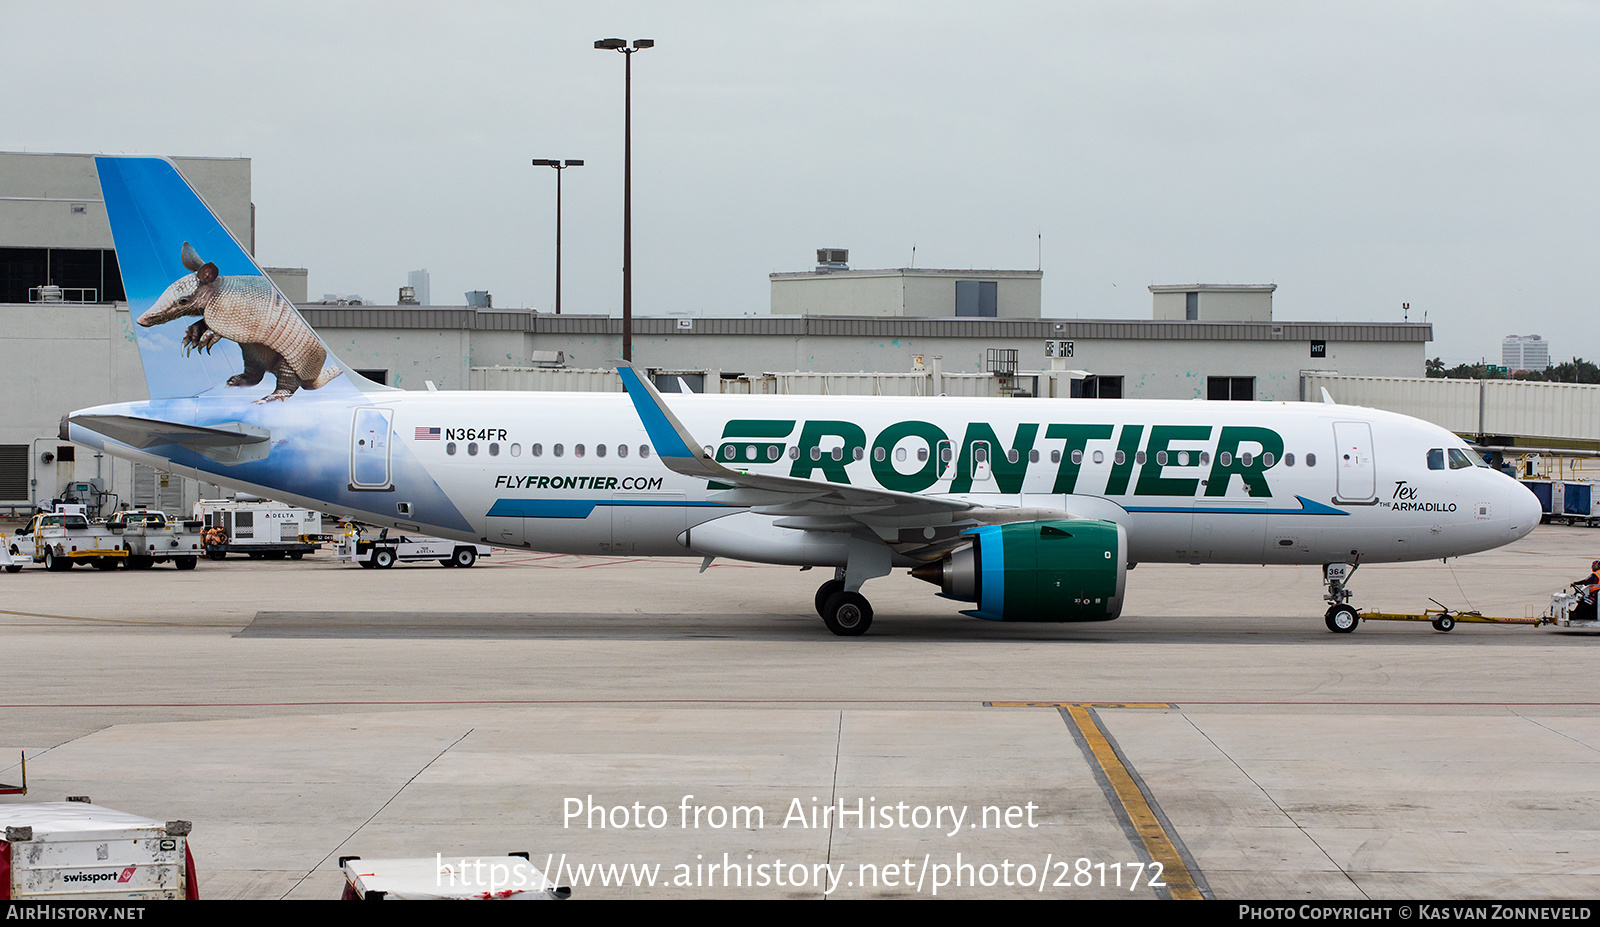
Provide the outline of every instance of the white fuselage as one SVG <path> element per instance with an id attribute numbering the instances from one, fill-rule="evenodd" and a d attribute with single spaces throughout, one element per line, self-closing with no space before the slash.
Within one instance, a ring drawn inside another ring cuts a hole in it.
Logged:
<path id="1" fill-rule="evenodd" d="M 1501 546 L 1529 532 L 1540 516 L 1532 494 L 1502 473 L 1466 463 L 1467 445 L 1444 429 L 1401 415 L 1334 404 L 1246 402 L 674 395 L 668 404 L 691 434 L 730 469 L 971 500 L 994 508 L 1021 507 L 1117 521 L 1126 528 L 1130 561 L 1257 563 L 1382 562 L 1454 556 Z M 237 469 L 208 462 L 185 466 L 105 440 L 107 450 L 194 476 L 381 525 L 503 546 L 574 554 L 687 555 L 686 530 L 744 509 L 718 501 L 719 489 L 663 467 L 633 406 L 623 393 L 384 392 L 357 402 L 319 403 L 318 415 L 349 421 L 350 493 L 336 500 L 308 495 L 291 469 L 267 482 L 241 481 Z M 399 477 L 402 455 L 423 472 L 456 510 L 445 519 Z M 792 544 L 752 544 L 745 559 L 796 562 Z M 770 532 L 805 531 L 768 522 Z"/>

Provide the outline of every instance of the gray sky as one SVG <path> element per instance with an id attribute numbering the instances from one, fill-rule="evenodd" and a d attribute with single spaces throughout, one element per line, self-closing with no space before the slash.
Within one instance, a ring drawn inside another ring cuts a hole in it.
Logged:
<path id="1" fill-rule="evenodd" d="M 564 311 L 620 312 L 623 56 L 591 47 L 599 37 L 654 38 L 658 46 L 633 57 L 635 312 L 725 315 L 767 311 L 769 272 L 810 269 L 816 247 L 849 247 L 854 267 L 921 267 L 1033 269 L 1043 252 L 1045 316 L 1149 318 L 1151 283 L 1274 283 L 1277 318 L 1400 321 L 1402 301 L 1436 326 L 1428 354 L 1453 363 L 1497 357 L 1504 334 L 1542 333 L 1554 359 L 1600 358 L 1600 328 L 1583 295 L 1600 240 L 1596 171 L 1600 168 L 1600 5 L 1586 2 L 825 2 L 584 3 L 478 2 L 0 2 L 10 41 L 0 66 L 7 118 L 0 149 L 251 157 L 259 260 L 310 269 L 310 293 L 351 292 L 390 302 L 410 269 L 429 268 L 435 303 L 457 303 L 466 289 L 490 289 L 498 306 L 553 306 L 554 173 L 530 158 L 584 158 L 564 175 Z"/>

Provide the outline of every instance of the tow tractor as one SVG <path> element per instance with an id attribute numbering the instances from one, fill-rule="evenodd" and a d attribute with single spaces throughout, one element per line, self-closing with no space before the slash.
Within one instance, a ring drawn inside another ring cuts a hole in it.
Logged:
<path id="1" fill-rule="evenodd" d="M 1455 610 L 1430 597 L 1437 609 L 1426 609 L 1421 613 L 1392 613 L 1376 611 L 1358 611 L 1348 603 L 1352 595 L 1348 587 L 1349 580 L 1359 565 L 1331 564 L 1325 568 L 1325 581 L 1329 591 L 1323 598 L 1330 603 L 1326 615 L 1327 628 L 1336 633 L 1351 633 L 1364 621 L 1428 621 L 1436 631 L 1448 633 L 1459 623 L 1478 623 L 1511 626 L 1538 627 L 1548 625 L 1581 629 L 1600 629 L 1600 620 L 1592 606 L 1580 617 L 1573 616 L 1584 600 L 1581 581 L 1570 584 L 1569 590 L 1552 593 L 1550 606 L 1543 615 L 1518 617 L 1487 616 L 1476 610 Z"/>
<path id="2" fill-rule="evenodd" d="M 130 555 L 120 538 L 103 525 L 91 523 L 80 506 L 60 506 L 57 511 L 35 514 L 26 525 L 5 541 L 10 561 L 5 567 L 8 572 L 17 572 L 25 562 L 42 563 L 48 571 L 68 570 L 74 563 L 87 562 L 100 569 L 114 568 L 120 560 Z"/>
<path id="3" fill-rule="evenodd" d="M 490 556 L 491 548 L 487 545 L 463 543 L 435 537 L 400 535 L 391 536 L 386 528 L 375 537 L 367 537 L 358 525 L 350 524 L 336 547 L 336 559 L 353 562 L 364 568 L 391 568 L 396 561 L 412 562 L 431 560 L 448 567 L 472 567 L 478 558 Z"/>
<path id="4" fill-rule="evenodd" d="M 123 510 L 115 513 L 107 520 L 106 527 L 122 538 L 124 551 L 127 551 L 126 564 L 129 569 L 148 569 L 160 562 L 170 561 L 180 570 L 194 569 L 201 554 L 200 522 L 194 520 L 170 522 L 163 512 L 144 510 Z"/>

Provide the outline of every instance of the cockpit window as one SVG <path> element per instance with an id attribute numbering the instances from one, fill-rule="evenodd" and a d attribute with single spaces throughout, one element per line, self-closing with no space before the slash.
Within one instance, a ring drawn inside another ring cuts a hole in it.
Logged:
<path id="1" fill-rule="evenodd" d="M 1427 465 L 1429 470 L 1442 470 L 1446 469 L 1445 462 L 1445 451 L 1441 448 L 1428 449 L 1427 456 Z"/>
<path id="2" fill-rule="evenodd" d="M 1483 465 L 1475 455 L 1464 449 L 1458 448 L 1448 448 L 1451 469 L 1469 468 L 1478 465 Z"/>

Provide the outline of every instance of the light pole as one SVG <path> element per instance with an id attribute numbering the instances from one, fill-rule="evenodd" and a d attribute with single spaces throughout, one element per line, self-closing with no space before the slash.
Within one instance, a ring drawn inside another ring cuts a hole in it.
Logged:
<path id="1" fill-rule="evenodd" d="M 569 167 L 583 166 L 584 161 L 569 159 L 565 161 L 546 159 L 533 159 L 531 163 L 535 166 L 549 166 L 557 171 L 556 247 L 555 292 L 555 314 L 560 314 L 561 308 L 561 171 Z"/>
<path id="2" fill-rule="evenodd" d="M 635 39 L 630 48 L 626 40 L 615 38 L 607 38 L 594 42 L 595 49 L 620 51 L 625 57 L 625 148 L 624 171 L 624 231 L 623 254 L 623 336 L 622 355 L 624 360 L 631 362 L 632 333 L 631 236 L 631 57 L 635 52 L 655 46 L 653 39 Z"/>

